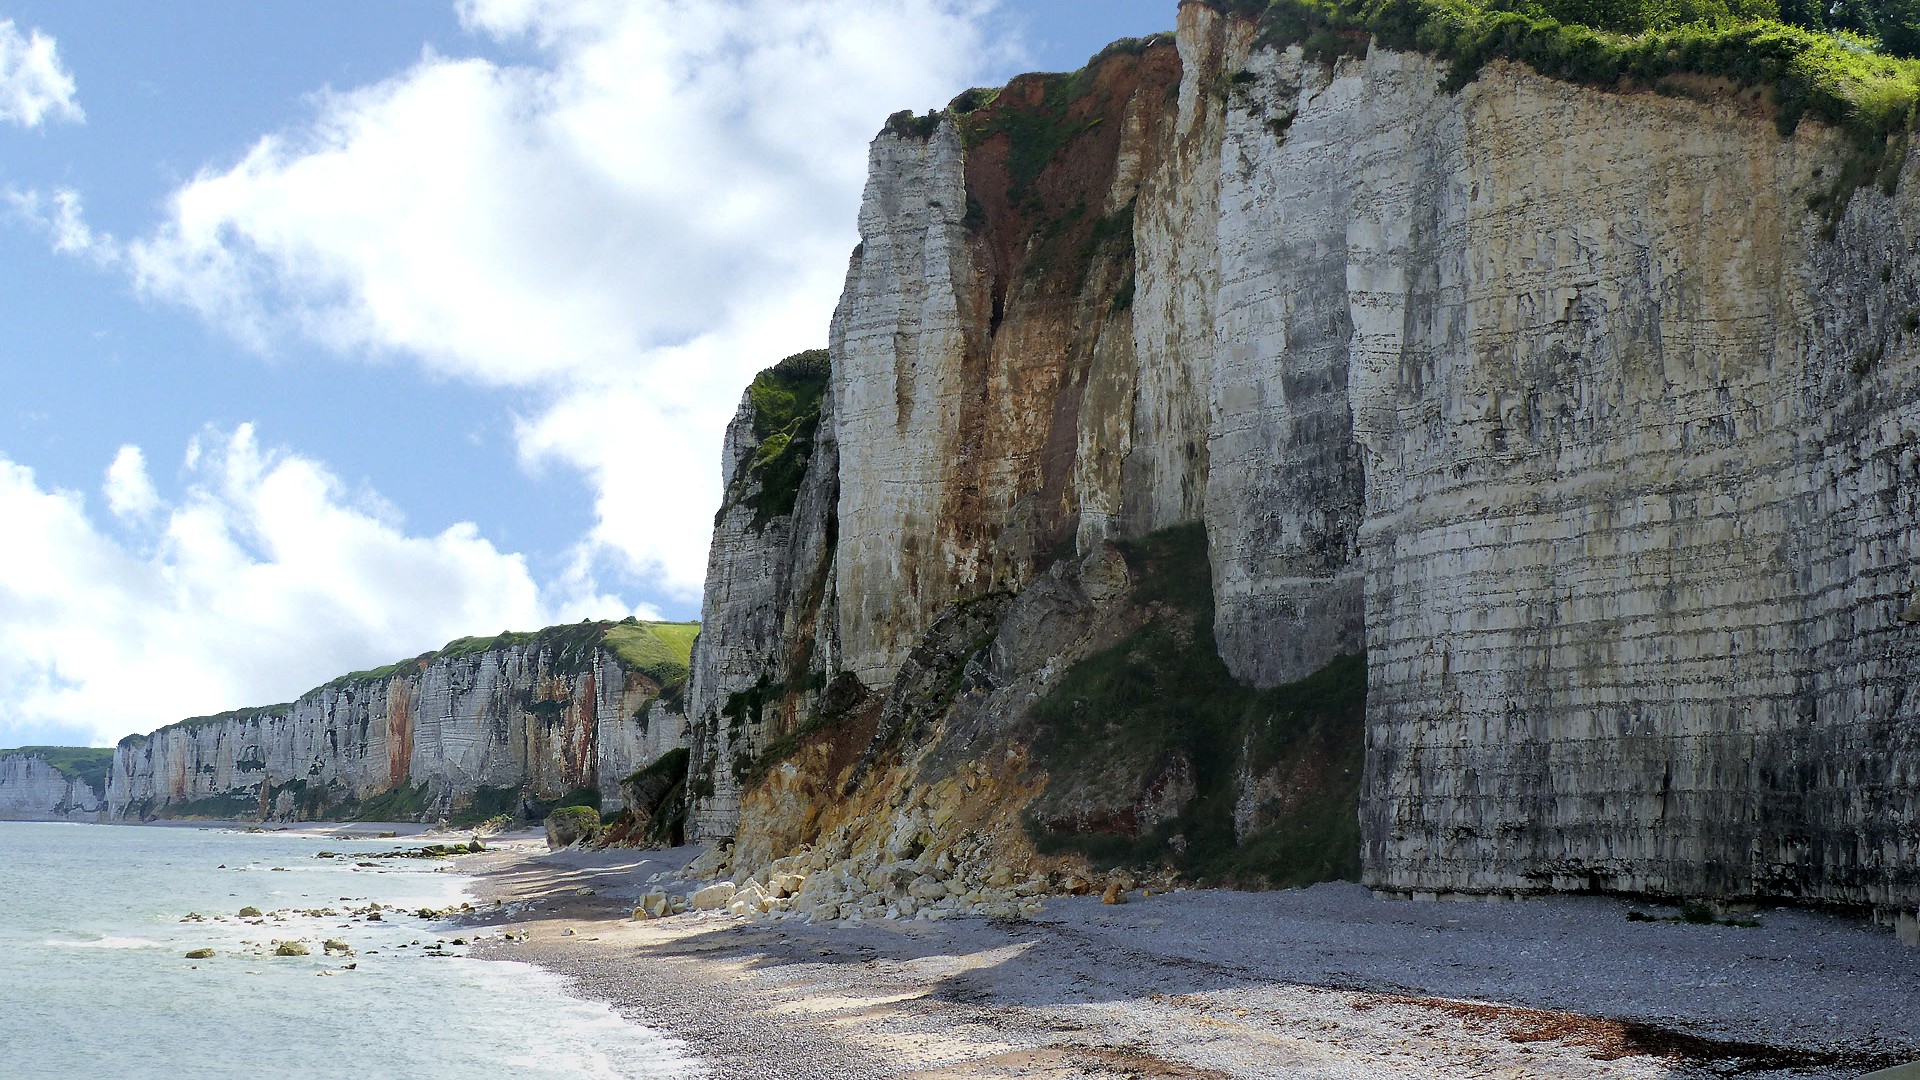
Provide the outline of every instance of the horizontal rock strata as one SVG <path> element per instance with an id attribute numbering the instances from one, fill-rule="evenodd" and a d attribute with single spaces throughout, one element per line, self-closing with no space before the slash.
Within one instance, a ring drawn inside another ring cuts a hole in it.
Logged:
<path id="1" fill-rule="evenodd" d="M 1366 882 L 1405 895 L 1587 890 L 1912 908 L 1920 902 L 1920 730 L 1906 692 L 1920 653 L 1920 506 L 1914 505 L 1920 274 L 1912 160 L 1891 194 L 1870 186 L 1829 210 L 1852 146 L 1811 119 L 1784 137 L 1757 95 L 1693 83 L 1671 93 L 1578 87 L 1495 61 L 1453 92 L 1445 61 L 1378 47 L 1330 58 L 1261 37 L 1254 21 L 1189 1 L 1176 36 L 1118 45 L 1072 76 L 1026 76 L 927 116 L 897 115 L 875 142 L 860 235 L 831 335 L 831 371 L 801 500 L 778 525 L 723 512 L 696 671 L 707 671 L 716 781 L 695 791 L 698 837 L 738 838 L 730 869 L 741 881 L 827 841 L 872 857 L 837 874 L 851 880 L 948 843 L 901 816 L 964 771 L 995 809 L 967 827 L 1005 837 L 1001 855 L 1047 835 L 1021 818 L 1055 784 L 1017 721 L 1073 668 L 1099 656 L 1086 628 L 1163 610 L 1108 602 L 1078 631 L 1030 638 L 1031 657 L 1005 656 L 1004 620 L 1067 620 L 1075 607 L 1024 599 L 1060 568 L 1190 521 L 1204 523 L 1210 635 L 1231 676 L 1247 687 L 1291 687 L 1366 653 L 1365 767 L 1357 805 Z M 1207 785 L 1164 756 L 1116 772 L 1106 818 L 1083 807 L 1061 818 L 1160 836 Z M 1262 760 L 1236 779 L 1236 820 L 1261 821 L 1321 759 Z M 1017 672 L 1046 672 L 997 729 L 966 710 Z M 995 613 L 976 642 L 956 634 L 982 603 Z M 727 469 L 758 445 L 736 423 Z"/>

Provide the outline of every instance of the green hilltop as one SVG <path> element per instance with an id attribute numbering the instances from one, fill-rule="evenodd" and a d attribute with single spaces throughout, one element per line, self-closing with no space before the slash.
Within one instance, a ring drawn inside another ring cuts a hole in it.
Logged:
<path id="1" fill-rule="evenodd" d="M 38 757 L 71 780 L 78 780 L 103 793 L 114 755 L 113 748 L 27 746 L 14 749 L 0 750 L 0 758 L 18 755 Z"/>
<path id="2" fill-rule="evenodd" d="M 676 697 L 683 688 L 690 671 L 691 650 L 700 628 L 699 623 L 648 622 L 630 617 L 620 621 L 585 621 L 528 632 L 509 631 L 490 636 L 458 638 L 437 650 L 377 668 L 347 673 L 302 696 L 407 675 L 420 671 L 435 661 L 475 655 L 492 650 L 523 646 L 553 651 L 555 667 L 570 671 L 591 662 L 593 654 L 604 646 L 623 663 L 662 686 L 662 697 Z M 159 731 L 286 716 L 293 707 L 292 702 L 233 710 L 187 719 L 162 727 Z M 121 746 L 137 744 L 150 736 L 135 734 L 121 740 Z"/>

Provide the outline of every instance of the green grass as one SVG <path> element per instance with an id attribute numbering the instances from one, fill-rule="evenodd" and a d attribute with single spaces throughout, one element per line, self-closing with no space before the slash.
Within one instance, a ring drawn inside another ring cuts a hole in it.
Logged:
<path id="1" fill-rule="evenodd" d="M 678 685 L 689 675 L 692 646 L 700 628 L 698 623 L 651 623 L 633 622 L 614 625 L 605 632 L 604 643 L 624 663 L 664 687 Z"/>
<path id="2" fill-rule="evenodd" d="M 1204 530 L 1197 525 L 1169 529 L 1125 548 L 1137 579 L 1134 601 L 1163 613 L 1117 645 L 1074 666 L 1035 711 L 1034 762 L 1048 773 L 1049 783 L 1026 824 L 1043 853 L 1079 852 L 1100 865 L 1171 865 L 1195 880 L 1280 887 L 1359 877 L 1358 789 L 1364 750 L 1365 660 L 1357 655 L 1338 658 L 1305 680 L 1269 691 L 1243 687 L 1233 680 L 1213 645 L 1211 581 Z M 1142 836 L 1094 826 L 1081 830 L 1049 829 L 1043 820 L 1089 795 L 1097 801 L 1114 784 L 1124 793 L 1180 757 L 1191 763 L 1197 795 L 1178 816 Z M 1257 772 L 1298 767 L 1291 804 L 1264 827 L 1236 840 L 1233 819 L 1243 763 Z"/>
<path id="3" fill-rule="evenodd" d="M 754 435 L 759 446 L 755 454 L 741 463 L 729 484 L 729 505 L 748 505 L 754 510 L 752 526 L 759 530 L 772 520 L 792 513 L 812 455 L 830 372 L 830 357 L 826 349 L 797 353 L 758 374 L 748 389 Z"/>
<path id="4" fill-rule="evenodd" d="M 38 757 L 70 780 L 78 780 L 103 793 L 110 772 L 115 751 L 111 748 L 89 748 L 28 746 L 10 750 L 0 750 L 0 757 L 23 755 Z"/>
<path id="5" fill-rule="evenodd" d="M 1790 135 L 1803 117 L 1811 117 L 1846 132 L 1855 152 L 1824 197 L 1813 201 L 1836 219 L 1854 189 L 1877 180 L 1890 190 L 1904 156 L 1920 95 L 1920 61 L 1887 54 L 1869 39 L 1781 22 L 1773 0 L 1505 0 L 1273 0 L 1268 4 L 1227 5 L 1262 12 L 1262 40 L 1273 45 L 1302 44 L 1313 57 L 1363 53 L 1370 37 L 1391 48 L 1428 53 L 1452 62 L 1447 88 L 1457 90 L 1473 80 L 1485 64 L 1498 58 L 1519 62 L 1546 76 L 1585 85 L 1616 86 L 1623 80 L 1660 89 L 1673 75 L 1720 77 L 1742 88 L 1764 88 L 1772 99 L 1779 131 Z"/>
<path id="6" fill-rule="evenodd" d="M 282 718 L 291 714 L 293 703 L 282 703 L 268 706 L 244 708 L 203 716 L 189 718 L 155 731 L 152 735 L 175 729 L 191 730 L 203 727 L 233 723 L 248 723 L 257 724 L 265 720 Z M 131 747 L 139 745 L 153 736 L 134 734 L 123 738 L 118 745 L 122 747 Z"/>
<path id="7" fill-rule="evenodd" d="M 693 641 L 699 631 L 699 624 L 642 622 L 631 618 L 618 622 L 586 621 L 529 632 L 506 632 L 486 637 L 465 637 L 454 640 L 441 649 L 383 667 L 343 675 L 303 696 L 302 701 L 328 690 L 340 691 L 354 685 L 377 682 L 413 673 L 438 660 L 464 658 L 499 649 L 526 647 L 548 651 L 550 666 L 557 673 L 574 673 L 587 669 L 599 648 L 607 648 L 623 663 L 662 684 L 663 696 L 674 697 L 686 681 Z M 245 708 L 184 720 L 146 735 L 129 735 L 120 741 L 122 747 L 133 747 L 162 732 L 238 722 L 258 722 L 291 714 L 292 702 L 262 707 Z"/>

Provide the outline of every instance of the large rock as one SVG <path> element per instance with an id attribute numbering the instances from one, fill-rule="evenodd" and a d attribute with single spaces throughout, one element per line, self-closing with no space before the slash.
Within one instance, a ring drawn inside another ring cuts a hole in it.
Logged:
<path id="1" fill-rule="evenodd" d="M 599 837 L 602 827 L 599 813 L 591 807 L 562 807 L 549 814 L 545 821 L 546 842 L 549 850 L 557 850 L 593 841 Z"/>

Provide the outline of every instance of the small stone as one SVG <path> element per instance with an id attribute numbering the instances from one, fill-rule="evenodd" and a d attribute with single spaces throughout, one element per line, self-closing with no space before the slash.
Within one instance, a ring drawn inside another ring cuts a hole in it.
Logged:
<path id="1" fill-rule="evenodd" d="M 1119 905 L 1127 903 L 1127 897 L 1120 881 L 1117 880 L 1109 883 L 1102 897 L 1102 903 L 1108 905 Z"/>
<path id="2" fill-rule="evenodd" d="M 279 957 L 297 957 L 310 955 L 310 950 L 304 943 L 296 941 L 285 941 L 276 943 L 275 955 Z"/>
<path id="3" fill-rule="evenodd" d="M 245 918 L 258 918 L 263 916 L 262 912 L 259 908 L 251 906 L 246 906 L 239 910 L 238 917 Z"/>
<path id="4" fill-rule="evenodd" d="M 201 948 L 190 951 L 185 954 L 185 958 L 193 960 L 210 959 L 215 956 L 215 950 L 208 948 Z"/>
<path id="5" fill-rule="evenodd" d="M 326 955 L 340 954 L 345 955 L 353 955 L 353 950 L 346 941 L 339 939 L 328 939 L 323 944 L 323 950 Z"/>

